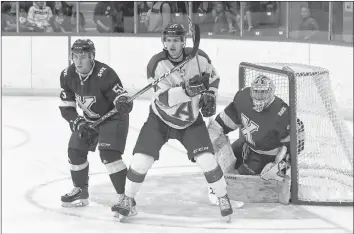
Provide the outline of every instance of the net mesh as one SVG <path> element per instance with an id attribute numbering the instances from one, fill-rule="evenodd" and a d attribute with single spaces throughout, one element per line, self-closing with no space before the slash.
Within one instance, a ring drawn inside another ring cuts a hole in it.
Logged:
<path id="1" fill-rule="evenodd" d="M 273 64 L 257 64 L 259 65 L 278 69 L 282 70 L 287 69 L 293 71 L 295 75 L 295 87 L 290 87 L 288 75 L 264 70 L 260 70 L 256 67 L 244 67 L 244 77 L 239 77 L 244 80 L 245 87 L 250 86 L 252 81 L 257 75 L 262 74 L 271 78 L 274 82 L 276 87 L 275 94 L 289 104 L 289 88 L 295 89 L 295 99 L 291 103 L 295 104 L 297 118 L 298 118 L 304 123 L 305 133 L 305 148 L 297 157 L 297 178 L 292 178 L 292 182 L 297 184 L 298 192 L 297 197 L 299 201 L 322 202 L 353 202 L 353 137 L 349 130 L 349 127 L 340 114 L 332 90 L 328 70 L 319 67 L 296 64 L 275 63 Z M 291 140 L 291 144 L 299 144 L 296 140 Z"/>

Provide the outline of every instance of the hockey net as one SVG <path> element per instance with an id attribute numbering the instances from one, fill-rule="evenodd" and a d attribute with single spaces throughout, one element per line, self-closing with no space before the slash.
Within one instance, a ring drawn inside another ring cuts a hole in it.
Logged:
<path id="1" fill-rule="evenodd" d="M 299 64 L 260 64 L 240 63 L 239 75 L 240 89 L 244 87 L 250 86 L 255 77 L 260 74 L 266 75 L 274 81 L 276 88 L 275 95 L 281 98 L 290 106 L 291 158 L 292 203 L 303 204 L 353 204 L 353 137 L 347 124 L 340 114 L 336 102 L 332 89 L 328 70 L 318 67 L 310 66 Z M 297 129 L 296 118 L 299 118 L 304 123 L 305 133 L 305 147 L 303 151 L 298 154 L 297 150 L 299 147 L 297 137 Z"/>

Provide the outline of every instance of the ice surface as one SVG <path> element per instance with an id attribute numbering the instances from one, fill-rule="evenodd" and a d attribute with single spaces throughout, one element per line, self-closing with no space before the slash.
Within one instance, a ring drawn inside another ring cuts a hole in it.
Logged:
<path id="1" fill-rule="evenodd" d="M 172 216 L 166 215 L 150 214 L 142 207 L 138 216 L 129 223 L 122 224 L 114 220 L 109 207 L 93 202 L 90 207 L 73 210 L 64 209 L 60 207 L 60 196 L 71 188 L 67 158 L 67 145 L 70 132 L 68 125 L 61 117 L 58 105 L 58 98 L 44 97 L 2 97 L 2 231 L 6 233 L 12 232 L 51 233 L 115 233 L 144 232 L 183 233 L 187 232 L 247 233 L 353 233 L 353 207 L 311 207 L 305 206 L 295 207 L 289 206 L 283 209 L 291 209 L 299 211 L 307 216 L 299 215 L 295 218 L 287 219 L 280 217 L 246 218 L 253 214 L 233 220 L 232 224 L 223 223 L 217 218 L 206 217 L 202 214 L 198 217 L 189 217 L 179 214 Z M 161 160 L 155 163 L 150 174 L 159 176 L 179 173 L 185 175 L 200 173 L 199 169 L 186 158 L 186 152 L 178 141 L 170 141 L 161 151 Z M 124 160 L 129 165 L 132 151 L 140 129 L 147 118 L 149 102 L 145 101 L 136 101 L 131 117 L 130 128 Z M 106 170 L 96 152 L 89 155 L 90 169 L 92 186 L 99 185 L 108 181 L 108 177 L 104 177 Z M 261 209 L 270 213 L 277 208 L 268 205 Z M 240 214 L 254 210 L 245 206 L 242 211 L 234 210 Z M 218 110 L 224 108 L 219 105 Z M 203 190 L 202 186 L 196 189 Z M 214 206 L 215 212 L 219 209 Z M 189 202 L 186 202 L 186 210 Z"/>

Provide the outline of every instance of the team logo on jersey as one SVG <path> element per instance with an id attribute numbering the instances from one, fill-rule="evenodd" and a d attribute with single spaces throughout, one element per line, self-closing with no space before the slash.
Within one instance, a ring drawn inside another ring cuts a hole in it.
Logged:
<path id="1" fill-rule="evenodd" d="M 86 113 L 88 117 L 93 118 L 97 118 L 101 116 L 90 109 L 94 103 L 96 103 L 96 97 L 94 96 L 84 96 L 82 97 L 76 94 L 75 93 L 77 104 L 78 102 L 78 106 L 82 109 L 84 113 Z"/>
<path id="2" fill-rule="evenodd" d="M 248 142 L 253 145 L 255 145 L 255 142 L 253 141 L 252 134 L 253 133 L 257 131 L 258 131 L 259 127 L 254 121 L 250 120 L 247 116 L 242 113 L 241 112 L 241 117 L 242 125 L 244 126 L 241 130 L 241 131 L 245 138 L 247 142 Z"/>

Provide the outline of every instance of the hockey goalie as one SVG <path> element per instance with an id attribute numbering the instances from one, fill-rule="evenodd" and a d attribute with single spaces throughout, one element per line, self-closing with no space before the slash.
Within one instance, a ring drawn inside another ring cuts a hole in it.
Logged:
<path id="1" fill-rule="evenodd" d="M 268 77 L 264 75 L 258 75 L 249 86 L 237 92 L 232 102 L 209 123 L 208 130 L 216 152 L 215 155 L 225 174 L 230 170 L 230 166 L 234 167 L 237 173 L 241 175 L 250 175 L 259 176 L 265 180 L 275 180 L 284 182 L 280 196 L 286 205 L 290 199 L 290 162 L 291 158 L 289 154 L 290 146 L 290 125 L 289 106 L 280 98 L 275 95 L 275 86 L 272 80 Z M 297 118 L 298 146 L 298 153 L 304 149 L 304 124 Z M 238 139 L 230 145 L 229 138 L 225 135 L 240 128 L 240 135 Z M 208 194 L 210 201 L 214 204 L 218 203 L 211 188 L 209 188 Z M 231 161 L 233 165 L 228 165 Z"/>

